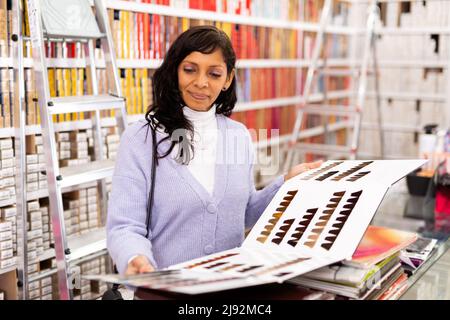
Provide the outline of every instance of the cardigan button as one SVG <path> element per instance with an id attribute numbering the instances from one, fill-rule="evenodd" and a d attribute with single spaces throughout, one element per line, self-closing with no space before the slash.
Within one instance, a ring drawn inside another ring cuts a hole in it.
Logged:
<path id="1" fill-rule="evenodd" d="M 217 212 L 217 206 L 215 204 L 211 203 L 207 205 L 207 208 L 206 208 L 209 213 L 213 214 Z"/>
<path id="2" fill-rule="evenodd" d="M 214 253 L 213 252 L 214 249 L 212 245 L 207 245 L 204 247 L 204 251 L 207 255 L 208 254 Z"/>

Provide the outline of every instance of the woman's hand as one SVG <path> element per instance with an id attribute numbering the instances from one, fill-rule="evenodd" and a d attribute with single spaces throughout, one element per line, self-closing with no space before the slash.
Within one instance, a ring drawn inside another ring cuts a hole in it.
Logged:
<path id="1" fill-rule="evenodd" d="M 150 263 L 147 257 L 143 255 L 138 255 L 129 262 L 125 275 L 131 275 L 145 273 L 151 272 L 155 270 L 153 266 Z"/>
<path id="2" fill-rule="evenodd" d="M 324 161 L 320 160 L 319 161 L 307 163 L 303 163 L 295 166 L 290 169 L 288 173 L 284 176 L 284 181 L 288 181 L 287 180 L 296 176 L 306 171 L 320 167 L 323 162 Z"/>

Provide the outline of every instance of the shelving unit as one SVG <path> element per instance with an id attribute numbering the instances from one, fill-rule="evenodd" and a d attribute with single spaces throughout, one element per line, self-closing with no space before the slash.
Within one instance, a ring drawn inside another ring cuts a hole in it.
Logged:
<path id="1" fill-rule="evenodd" d="M 299 56 L 292 59 L 239 59 L 237 63 L 237 69 L 268 69 L 291 68 L 296 70 L 300 85 L 305 69 L 310 65 L 311 61 L 303 56 L 303 35 L 313 38 L 319 27 L 316 22 L 292 21 L 234 14 L 214 13 L 207 11 L 175 8 L 167 6 L 129 1 L 111 0 L 106 0 L 106 4 L 109 9 L 138 13 L 150 14 L 156 16 L 176 17 L 194 20 L 215 21 L 227 23 L 266 28 L 294 30 L 302 36 L 298 41 Z M 263 111 L 269 112 L 275 108 L 288 107 L 298 104 L 302 101 L 301 89 L 299 85 L 295 94 L 287 96 L 238 102 L 235 109 L 236 113 Z M 85 234 L 80 235 L 70 246 L 73 250 L 78 242 L 95 240 L 90 258 L 105 253 L 104 228 L 90 232 L 92 239 Z M 162 59 L 126 59 L 122 58 L 117 60 L 118 68 L 124 70 L 135 69 L 156 69 L 161 63 Z M 49 68 L 64 69 L 78 69 L 86 67 L 84 59 L 76 58 L 58 58 L 47 58 Z M 66 121 L 55 124 L 55 132 L 64 132 L 90 129 L 93 125 L 91 118 L 73 121 Z M 350 98 L 354 93 L 350 90 L 330 90 L 325 98 L 321 92 L 311 94 L 309 101 L 318 102 L 324 99 L 343 99 Z M 341 36 L 354 36 L 359 30 L 350 26 L 331 26 L 326 29 L 327 34 Z M 282 145 L 287 142 L 288 135 L 281 135 L 275 139 L 257 140 L 256 145 L 261 149 Z M 358 62 L 340 58 L 331 58 L 324 61 L 320 61 L 318 65 L 347 68 L 351 65 Z M 300 137 L 311 138 L 322 135 L 324 131 L 324 127 L 320 125 L 303 131 Z M 45 188 L 37 191 L 27 192 L 26 201 L 48 198 L 48 192 Z M 40 125 L 33 124 L 25 126 L 25 136 L 41 135 Z M 101 126 L 105 128 L 114 128 L 116 124 L 114 117 L 104 116 L 101 121 Z M 329 132 L 341 131 L 349 126 L 349 122 L 341 121 L 340 123 L 334 124 L 327 128 Z M 0 128 L 0 138 L 10 138 L 14 136 L 15 129 L 11 127 Z M 13 68 L 13 61 L 12 57 L 0 57 L 0 68 Z M 44 271 L 29 278 L 30 282 L 54 274 L 55 269 Z M 54 249 L 47 249 L 41 255 L 39 260 L 48 260 L 54 257 Z M 143 119 L 143 114 L 133 114 L 127 117 L 130 123 Z M 15 205 L 15 200 L 9 199 L 0 201 L 0 207 Z M 33 62 L 31 58 L 24 58 L 24 66 L 27 70 L 33 67 Z M 104 67 L 104 61 L 100 57 L 97 61 L 98 67 Z M 76 188 L 69 187 L 63 191 L 67 193 L 74 192 Z M 8 270 L 0 270 L 0 275 Z M 85 185 L 86 189 L 94 185 Z M 9 272 L 15 268 L 8 268 Z"/>
<path id="2" fill-rule="evenodd" d="M 380 56 L 380 81 L 383 85 L 381 92 L 383 103 L 383 112 L 387 117 L 384 122 L 384 128 L 388 143 L 386 157 L 391 159 L 406 158 L 413 158 L 418 156 L 418 136 L 423 130 L 423 125 L 427 123 L 436 123 L 444 126 L 450 122 L 450 99 L 448 88 L 450 88 L 450 23 L 448 11 L 448 3 L 444 1 L 412 1 L 401 7 L 401 1 L 380 1 L 385 18 L 384 25 L 377 29 Z M 369 111 L 364 120 L 363 126 L 364 136 L 362 140 L 365 145 L 361 156 L 365 158 L 373 158 L 377 146 L 371 142 L 370 138 L 373 134 L 375 118 L 374 113 Z M 367 1 L 349 1 L 363 12 Z M 369 109 L 373 107 L 373 94 L 369 93 Z M 441 10 L 435 11 L 438 7 L 441 6 Z"/>

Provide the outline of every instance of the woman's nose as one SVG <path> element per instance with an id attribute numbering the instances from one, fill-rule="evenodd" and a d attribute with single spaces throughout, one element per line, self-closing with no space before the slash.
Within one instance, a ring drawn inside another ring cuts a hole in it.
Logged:
<path id="1" fill-rule="evenodd" d="M 200 88 L 208 87 L 208 80 L 206 75 L 204 75 L 200 74 L 196 79 L 194 84 Z"/>

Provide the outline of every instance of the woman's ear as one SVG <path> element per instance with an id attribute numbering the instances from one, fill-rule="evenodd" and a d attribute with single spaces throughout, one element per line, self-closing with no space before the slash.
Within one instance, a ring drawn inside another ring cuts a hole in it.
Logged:
<path id="1" fill-rule="evenodd" d="M 233 67 L 233 69 L 228 76 L 228 77 L 223 87 L 223 91 L 226 91 L 228 89 L 232 82 L 234 78 L 235 74 L 235 70 Z"/>

